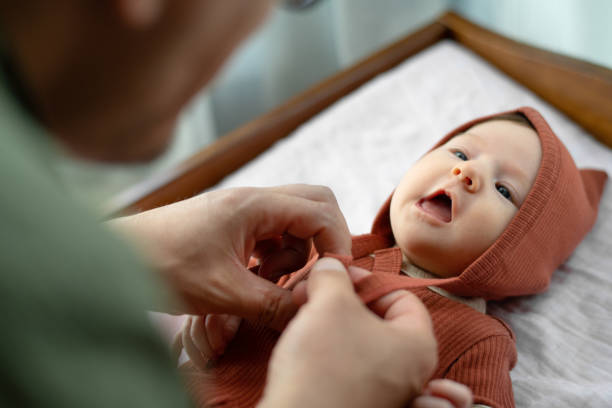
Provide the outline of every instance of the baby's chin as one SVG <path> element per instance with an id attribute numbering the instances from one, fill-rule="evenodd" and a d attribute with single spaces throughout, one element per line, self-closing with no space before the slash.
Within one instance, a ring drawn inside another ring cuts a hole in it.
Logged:
<path id="1" fill-rule="evenodd" d="M 403 261 L 413 265 L 431 274 L 436 278 L 449 278 L 459 276 L 465 268 L 463 267 L 457 268 L 453 268 L 435 261 L 435 259 L 429 259 L 425 257 L 421 257 L 410 254 L 410 251 L 407 251 L 400 247 L 402 253 Z"/>

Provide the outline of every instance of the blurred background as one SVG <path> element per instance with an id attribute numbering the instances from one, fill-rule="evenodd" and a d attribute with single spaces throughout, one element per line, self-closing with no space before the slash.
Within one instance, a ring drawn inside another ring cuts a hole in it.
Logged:
<path id="1" fill-rule="evenodd" d="M 58 172 L 72 194 L 100 209 L 106 208 L 109 201 L 134 191 L 167 175 L 176 165 L 218 138 L 276 106 L 328 76 L 353 64 L 373 52 L 429 23 L 446 10 L 453 10 L 476 23 L 515 40 L 608 67 L 612 69 L 612 1 L 605 0 L 327 0 L 292 2 L 305 5 L 301 8 L 280 4 L 273 10 L 266 23 L 239 48 L 213 83 L 199 93 L 185 110 L 176 127 L 174 141 L 165 154 L 154 161 L 145 164 L 113 165 L 84 161 L 62 156 L 57 163 Z"/>

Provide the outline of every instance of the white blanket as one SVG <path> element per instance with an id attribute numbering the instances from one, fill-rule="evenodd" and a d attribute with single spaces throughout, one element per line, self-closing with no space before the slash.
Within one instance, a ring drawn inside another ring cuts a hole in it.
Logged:
<path id="1" fill-rule="evenodd" d="M 527 89 L 516 83 L 468 50 L 451 41 L 443 41 L 371 81 L 317 116 L 253 161 L 227 178 L 215 188 L 252 185 L 265 186 L 292 183 L 322 184 L 333 188 L 353 234 L 368 233 L 376 212 L 410 165 L 446 133 L 458 125 L 482 115 L 529 105 L 539 110 L 569 149 L 578 165 L 605 169 L 612 177 L 612 151 L 597 142 L 582 129 Z M 612 318 L 612 183 L 608 182 L 602 201 L 597 225 L 571 257 L 555 274 L 550 288 L 546 293 L 489 305 L 490 312 L 501 317 L 511 325 L 517 336 L 518 362 L 512 374 L 517 407 L 557 407 L 612 406 Z"/>

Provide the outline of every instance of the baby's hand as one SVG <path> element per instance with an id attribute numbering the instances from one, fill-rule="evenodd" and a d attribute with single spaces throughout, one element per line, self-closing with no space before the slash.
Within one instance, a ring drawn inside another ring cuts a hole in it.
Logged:
<path id="1" fill-rule="evenodd" d="M 181 344 L 191 361 L 199 368 L 205 370 L 208 360 L 218 357 L 223 354 L 227 345 L 234 337 L 238 329 L 241 322 L 241 317 L 222 314 L 209 314 L 204 316 L 189 316 L 185 321 L 182 329 L 177 335 L 177 342 Z"/>
<path id="2" fill-rule="evenodd" d="M 471 408 L 473 401 L 472 392 L 467 386 L 451 380 L 445 379 L 437 379 L 429 382 L 422 395 L 416 398 L 412 404 L 412 408 Z"/>

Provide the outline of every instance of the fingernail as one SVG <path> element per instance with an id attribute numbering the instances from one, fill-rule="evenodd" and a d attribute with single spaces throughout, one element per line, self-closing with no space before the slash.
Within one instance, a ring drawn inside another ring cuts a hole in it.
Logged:
<path id="1" fill-rule="evenodd" d="M 318 260 L 313 266 L 313 270 L 317 269 L 317 270 L 321 269 L 330 270 L 337 270 L 346 271 L 344 265 L 338 260 L 334 258 L 329 257 L 325 257 Z"/>
<path id="2" fill-rule="evenodd" d="M 372 274 L 372 272 L 366 269 L 360 267 L 354 266 L 350 266 L 349 265 L 348 270 L 355 273 L 364 274 Z"/>
<path id="3" fill-rule="evenodd" d="M 371 274 L 371 272 L 365 269 L 353 266 L 348 267 L 349 277 L 350 275 L 352 282 L 356 282 L 366 277 Z"/>

